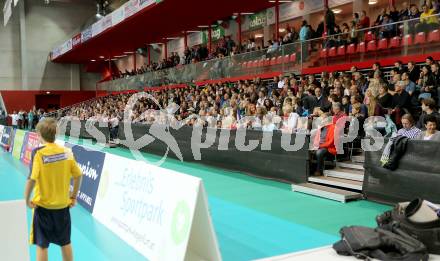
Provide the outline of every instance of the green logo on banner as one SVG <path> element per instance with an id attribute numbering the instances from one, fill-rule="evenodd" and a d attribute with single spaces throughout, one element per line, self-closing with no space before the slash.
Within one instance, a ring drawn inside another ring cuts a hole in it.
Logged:
<path id="1" fill-rule="evenodd" d="M 15 132 L 13 148 L 13 152 L 12 154 L 15 159 L 20 160 L 21 152 L 23 144 L 25 133 L 25 131 L 17 129 Z"/>
<path id="2" fill-rule="evenodd" d="M 263 11 L 256 14 L 250 15 L 249 17 L 250 21 L 249 24 L 249 28 L 252 29 L 260 28 L 266 25 L 266 17 L 267 19 L 266 11 Z"/>
<path id="3" fill-rule="evenodd" d="M 176 245 L 178 245 L 184 241 L 188 235 L 190 227 L 190 218 L 191 220 L 190 213 L 190 209 L 188 205 L 185 201 L 180 201 L 177 205 L 173 213 L 173 216 L 171 226 L 171 235 L 173 240 Z"/>

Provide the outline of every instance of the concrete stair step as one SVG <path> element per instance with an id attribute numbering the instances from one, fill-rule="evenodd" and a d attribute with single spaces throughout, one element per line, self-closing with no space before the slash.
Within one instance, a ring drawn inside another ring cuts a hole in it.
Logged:
<path id="1" fill-rule="evenodd" d="M 351 169 L 341 168 L 338 167 L 334 169 L 324 170 L 324 176 L 351 180 L 357 181 L 361 181 L 362 182 L 364 178 L 364 171 Z"/>
<path id="2" fill-rule="evenodd" d="M 321 176 L 313 176 L 308 178 L 308 181 L 311 182 L 326 185 L 334 186 L 342 188 L 352 189 L 353 190 L 362 191 L 362 183 L 361 181 L 357 181 L 345 179 L 331 177 Z"/>
<path id="3" fill-rule="evenodd" d="M 352 156 L 352 161 L 356 163 L 364 163 L 365 161 L 365 157 L 364 155 L 361 155 L 357 156 Z"/>
<path id="4" fill-rule="evenodd" d="M 363 163 L 359 163 L 350 161 L 345 161 L 347 162 L 337 162 L 336 165 L 337 167 L 345 169 L 351 169 L 364 171 Z"/>
<path id="5" fill-rule="evenodd" d="M 303 183 L 299 184 L 292 184 L 292 191 L 298 192 L 329 199 L 345 203 L 349 200 L 353 200 L 362 198 L 362 194 L 345 190 L 333 188 L 325 186 L 312 183 Z"/>

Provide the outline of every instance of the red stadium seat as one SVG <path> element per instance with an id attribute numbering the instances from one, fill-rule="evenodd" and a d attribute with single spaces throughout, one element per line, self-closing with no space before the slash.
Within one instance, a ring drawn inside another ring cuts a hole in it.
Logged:
<path id="1" fill-rule="evenodd" d="M 258 60 L 254 60 L 253 65 L 253 67 L 258 67 L 259 60 L 258 62 Z"/>
<path id="2" fill-rule="evenodd" d="M 369 31 L 365 34 L 365 41 L 367 42 L 371 42 L 369 41 L 375 40 L 375 36 L 373 32 Z"/>
<path id="3" fill-rule="evenodd" d="M 347 54 L 355 54 L 356 52 L 356 44 L 353 43 L 351 44 L 347 47 Z"/>
<path id="4" fill-rule="evenodd" d="M 337 51 L 337 55 L 340 56 L 344 56 L 346 51 L 346 49 L 345 45 L 341 45 L 343 46 L 338 47 Z"/>
<path id="5" fill-rule="evenodd" d="M 278 65 L 283 63 L 283 56 L 278 56 L 276 60 L 276 64 Z"/>
<path id="6" fill-rule="evenodd" d="M 414 44 L 425 44 L 426 42 L 426 34 L 424 32 L 421 32 L 417 33 L 414 40 Z"/>
<path id="7" fill-rule="evenodd" d="M 270 66 L 270 58 L 266 58 L 264 61 L 264 66 Z"/>
<path id="8" fill-rule="evenodd" d="M 285 55 L 283 58 L 283 63 L 285 64 L 289 63 L 289 55 Z"/>
<path id="9" fill-rule="evenodd" d="M 270 65 L 272 66 L 276 64 L 276 57 L 273 57 L 270 61 Z"/>
<path id="10" fill-rule="evenodd" d="M 332 47 L 328 52 L 328 56 L 331 57 L 335 57 L 337 55 L 337 51 L 336 47 Z"/>
<path id="11" fill-rule="evenodd" d="M 404 36 L 401 44 L 403 46 L 409 46 L 413 44 L 413 40 L 412 35 L 408 34 Z"/>
<path id="12" fill-rule="evenodd" d="M 396 36 L 397 37 L 393 37 L 390 41 L 389 48 L 399 48 L 401 44 L 401 40 L 400 37 Z"/>
<path id="13" fill-rule="evenodd" d="M 372 51 L 376 51 L 377 47 L 376 41 L 374 40 L 372 40 L 368 42 L 367 46 L 367 50 L 368 52 Z"/>
<path id="14" fill-rule="evenodd" d="M 365 53 L 366 51 L 366 46 L 365 42 L 360 42 L 358 45 L 357 52 L 360 53 Z"/>
<path id="15" fill-rule="evenodd" d="M 388 49 L 388 39 L 384 38 L 386 39 L 382 39 L 378 41 L 378 45 L 377 50 L 384 50 Z"/>
<path id="16" fill-rule="evenodd" d="M 436 42 L 440 41 L 440 30 L 437 29 L 433 31 L 428 34 L 428 42 Z"/>
<path id="17" fill-rule="evenodd" d="M 295 63 L 296 61 L 296 53 L 294 53 L 290 55 L 289 61 Z"/>
<path id="18" fill-rule="evenodd" d="M 262 59 L 258 61 L 258 67 L 264 67 L 264 59 Z"/>
<path id="19" fill-rule="evenodd" d="M 321 49 L 320 54 L 320 58 L 327 58 L 328 54 L 328 50 L 325 48 L 323 49 Z"/>
<path id="20" fill-rule="evenodd" d="M 243 68 L 247 68 L 247 62 L 243 62 L 242 65 Z"/>

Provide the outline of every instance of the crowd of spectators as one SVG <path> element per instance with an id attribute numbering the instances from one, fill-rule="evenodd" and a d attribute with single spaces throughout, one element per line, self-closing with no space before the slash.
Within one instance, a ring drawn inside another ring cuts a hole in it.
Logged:
<path id="1" fill-rule="evenodd" d="M 14 110 L 12 114 L 8 114 L 11 119 L 11 124 L 14 128 L 26 130 L 34 130 L 39 121 L 43 118 L 44 118 L 44 113 L 45 113 L 43 109 L 39 109 L 37 110 L 34 108 L 28 112 L 24 110 L 15 111 Z"/>
<path id="2" fill-rule="evenodd" d="M 276 39 L 268 40 L 265 46 L 257 45 L 255 39 L 249 39 L 240 44 L 235 43 L 230 36 L 224 36 L 209 50 L 206 44 L 186 48 L 181 56 L 177 53 L 172 53 L 168 58 L 156 63 L 145 65 L 136 70 L 121 72 L 113 76 L 113 79 L 140 74 L 213 59 L 218 58 L 222 58 L 248 52 L 263 50 L 268 54 L 274 53 L 279 50 L 281 46 L 299 41 L 303 43 L 308 40 L 322 37 L 327 35 L 323 43 L 320 41 L 306 45 L 311 47 L 312 50 L 317 48 L 318 42 L 323 44 L 326 48 L 330 47 L 356 43 L 365 40 L 365 32 L 370 31 L 378 38 L 389 38 L 395 36 L 400 35 L 405 31 L 404 27 L 407 26 L 410 33 L 425 31 L 425 32 L 439 28 L 439 19 L 437 15 L 440 10 L 440 6 L 439 1 L 433 0 L 427 0 L 420 6 L 403 2 L 399 11 L 394 5 L 387 8 L 383 8 L 377 17 L 373 22 L 367 15 L 366 11 L 362 11 L 358 13 L 354 13 L 351 21 L 342 23 L 341 25 L 336 24 L 336 20 L 334 12 L 330 8 L 326 8 L 323 19 L 315 29 L 304 19 L 300 28 L 288 26 L 282 30 L 286 31 L 283 36 Z M 307 57 L 309 48 L 302 48 L 306 50 L 302 57 Z M 395 23 L 408 20 L 412 20 L 406 24 L 401 23 L 397 24 Z"/>
<path id="3" fill-rule="evenodd" d="M 351 115 L 358 120 L 361 127 L 358 135 L 363 136 L 367 127 L 376 128 L 386 135 L 403 135 L 409 138 L 440 141 L 440 135 L 437 130 L 440 126 L 439 102 L 440 84 L 439 64 L 431 57 L 427 57 L 425 64 L 418 65 L 410 61 L 406 66 L 397 60 L 393 69 L 385 71 L 378 62 L 374 63 L 369 71 L 362 72 L 353 66 L 349 72 L 323 72 L 320 76 L 312 75 L 291 75 L 276 77 L 267 82 L 257 78 L 252 81 L 243 81 L 213 84 L 202 86 L 190 86 L 186 88 L 148 92 L 155 99 L 141 98 L 134 103 L 129 115 L 130 122 L 142 124 L 163 123 L 233 129 L 244 128 L 266 131 L 280 130 L 284 132 L 310 131 L 313 119 L 318 118 L 335 126 L 338 119 Z M 112 137 L 116 136 L 119 122 L 124 119 L 124 111 L 132 94 L 120 94 L 100 98 L 80 104 L 65 112 L 65 116 L 73 116 L 83 120 L 90 119 L 108 121 L 111 129 Z M 320 131 L 315 137 L 318 148 L 323 150 L 316 155 L 323 158 L 327 153 L 336 154 L 333 141 L 333 128 L 326 131 Z M 386 120 L 386 124 L 380 127 L 373 116 L 383 116 Z M 322 173 L 322 166 L 318 166 L 318 173 Z"/>

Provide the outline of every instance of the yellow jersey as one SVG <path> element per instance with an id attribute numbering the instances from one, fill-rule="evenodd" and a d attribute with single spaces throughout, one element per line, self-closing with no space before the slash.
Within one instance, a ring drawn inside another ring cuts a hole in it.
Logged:
<path id="1" fill-rule="evenodd" d="M 437 16 L 435 13 L 435 9 L 430 9 L 429 8 L 428 13 L 423 12 L 420 16 L 420 22 L 430 24 L 438 24 L 439 22 L 438 14 Z"/>
<path id="2" fill-rule="evenodd" d="M 48 209 L 62 209 L 67 207 L 71 204 L 70 193 L 70 185 L 71 179 L 82 175 L 81 171 L 75 159 L 71 150 L 53 143 L 49 143 L 41 147 L 34 149 L 31 159 L 31 170 L 29 178 L 35 181 L 34 194 L 32 202 L 38 206 Z"/>

